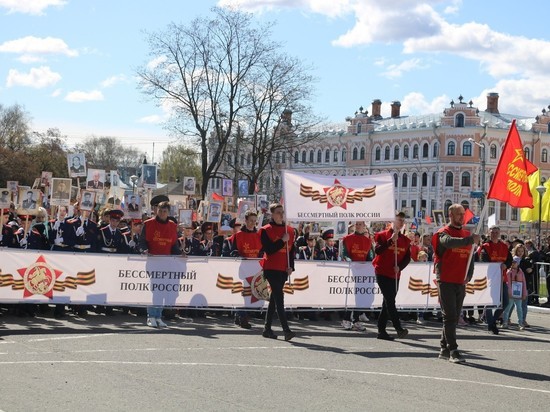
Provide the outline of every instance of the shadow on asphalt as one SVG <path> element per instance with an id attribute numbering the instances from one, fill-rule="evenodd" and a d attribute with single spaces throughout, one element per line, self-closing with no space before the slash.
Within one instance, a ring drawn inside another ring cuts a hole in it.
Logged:
<path id="1" fill-rule="evenodd" d="M 525 372 L 512 370 L 508 369 L 500 368 L 492 366 L 467 362 L 462 365 L 475 369 L 478 369 L 517 378 L 536 381 L 550 381 L 550 376 L 536 373 Z"/>

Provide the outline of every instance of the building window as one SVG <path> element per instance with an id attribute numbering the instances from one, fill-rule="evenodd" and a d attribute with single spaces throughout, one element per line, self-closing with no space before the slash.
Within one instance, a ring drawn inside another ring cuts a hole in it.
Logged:
<path id="1" fill-rule="evenodd" d="M 338 150 L 335 149 L 333 152 L 333 162 L 338 162 Z"/>
<path id="2" fill-rule="evenodd" d="M 385 148 L 384 160 L 390 160 L 390 148 L 391 147 L 387 146 Z"/>
<path id="3" fill-rule="evenodd" d="M 313 163 L 314 161 L 314 151 L 312 150 L 310 150 L 309 155 L 309 163 Z"/>
<path id="4" fill-rule="evenodd" d="M 409 146 L 407 145 L 404 146 L 403 154 L 404 158 L 408 158 L 409 156 Z"/>
<path id="5" fill-rule="evenodd" d="M 381 159 L 381 149 L 380 147 L 376 147 L 375 152 L 375 161 L 380 161 Z"/>
<path id="6" fill-rule="evenodd" d="M 395 146 L 394 149 L 394 160 L 399 160 L 399 146 Z"/>
<path id="7" fill-rule="evenodd" d="M 302 151 L 301 157 L 301 161 L 302 163 L 306 163 L 306 151 Z"/>
<path id="8" fill-rule="evenodd" d="M 430 215 L 436 208 L 436 203 L 435 199 L 431 199 L 430 202 Z"/>
<path id="9" fill-rule="evenodd" d="M 299 161 L 299 156 L 298 151 L 295 151 L 294 154 L 294 163 L 298 163 Z"/>
<path id="10" fill-rule="evenodd" d="M 406 207 L 407 209 L 407 200 L 402 200 L 401 203 L 401 208 L 403 211 Z"/>
<path id="11" fill-rule="evenodd" d="M 286 152 L 282 152 L 282 163 L 285 164 L 286 162 Z"/>
<path id="12" fill-rule="evenodd" d="M 280 152 L 276 152 L 275 161 L 276 164 L 279 164 L 280 162 Z"/>
<path id="13" fill-rule="evenodd" d="M 500 202 L 499 209 L 499 220 L 503 221 L 507 220 L 507 203 L 505 202 Z"/>
<path id="14" fill-rule="evenodd" d="M 425 143 L 424 142 L 422 151 L 423 149 L 422 156 L 424 158 L 428 158 L 429 154 L 429 147 L 428 143 Z"/>
<path id="15" fill-rule="evenodd" d="M 439 143 L 435 142 L 433 148 L 433 158 L 437 158 L 439 154 Z"/>
<path id="16" fill-rule="evenodd" d="M 511 220 L 516 221 L 518 220 L 518 208 L 513 207 L 512 209 L 511 207 Z"/>
<path id="17" fill-rule="evenodd" d="M 462 155 L 465 156 L 472 156 L 472 143 L 467 141 L 463 143 L 462 151 Z"/>
<path id="18" fill-rule="evenodd" d="M 547 149 L 543 149 L 542 151 L 541 160 L 542 162 L 547 163 L 548 161 L 548 153 Z"/>
<path id="19" fill-rule="evenodd" d="M 419 148 L 418 144 L 415 144 L 413 147 L 413 159 L 418 159 L 419 155 Z"/>
<path id="20" fill-rule="evenodd" d="M 328 149 L 326 149 L 325 154 L 325 163 L 330 163 L 330 150 Z"/>
<path id="21" fill-rule="evenodd" d="M 233 155 L 229 154 L 227 156 L 227 161 L 228 165 L 232 165 L 232 156 Z"/>
<path id="22" fill-rule="evenodd" d="M 360 150 L 360 160 L 364 160 L 365 158 L 365 149 L 363 146 Z"/>
<path id="23" fill-rule="evenodd" d="M 455 127 L 464 127 L 465 125 L 465 119 L 463 114 L 460 113 L 456 115 L 455 120 Z"/>
<path id="24" fill-rule="evenodd" d="M 411 207 L 413 210 L 413 216 L 410 217 L 412 218 L 416 217 L 417 203 L 417 201 L 415 200 L 411 200 Z"/>
<path id="25" fill-rule="evenodd" d="M 469 202 L 467 200 L 463 200 L 461 203 L 461 207 L 462 205 L 464 209 L 469 209 Z M 465 223 L 467 223 L 466 221 Z"/>
<path id="26" fill-rule="evenodd" d="M 437 179 L 437 175 L 436 172 L 434 172 L 432 173 L 431 186 L 434 187 L 436 186 Z"/>
<path id="27" fill-rule="evenodd" d="M 322 152 L 323 151 L 319 150 L 317 152 L 317 163 L 321 163 L 322 161 Z"/>
<path id="28" fill-rule="evenodd" d="M 448 143 L 447 148 L 447 155 L 450 156 L 454 156 L 455 154 L 455 143 L 451 141 L 451 142 Z"/>
<path id="29" fill-rule="evenodd" d="M 361 133 L 362 125 L 360 122 L 358 123 L 357 124 L 357 134 L 360 134 Z"/>
<path id="30" fill-rule="evenodd" d="M 354 148 L 352 152 L 352 160 L 358 160 L 358 149 L 356 148 Z"/>
<path id="31" fill-rule="evenodd" d="M 422 187 L 426 187 L 428 185 L 427 180 L 428 182 L 428 176 L 426 172 L 425 172 L 423 173 L 422 174 Z"/>
<path id="32" fill-rule="evenodd" d="M 530 155 L 530 149 L 527 147 L 525 147 L 524 150 L 525 157 L 527 160 L 531 160 Z"/>
<path id="33" fill-rule="evenodd" d="M 465 187 L 469 187 L 471 184 L 471 176 L 469 172 L 463 172 L 461 178 L 461 186 Z"/>
<path id="34" fill-rule="evenodd" d="M 247 156 L 247 165 L 250 166 L 252 161 L 252 160 L 250 152 Z"/>
<path id="35" fill-rule="evenodd" d="M 342 151 L 342 162 L 346 162 L 347 160 L 347 151 L 348 150 L 344 149 Z"/>
<path id="36" fill-rule="evenodd" d="M 415 173 L 412 174 L 411 183 L 411 187 L 417 187 L 417 174 Z"/>
<path id="37" fill-rule="evenodd" d="M 490 158 L 492 159 L 496 159 L 497 157 L 497 148 L 495 144 L 492 144 L 490 147 Z"/>
<path id="38" fill-rule="evenodd" d="M 449 171 L 449 172 L 446 173 L 445 186 L 448 187 L 453 187 L 454 183 L 454 178 L 453 173 Z"/>
<path id="39" fill-rule="evenodd" d="M 270 190 L 271 186 L 271 181 L 269 177 L 266 180 L 265 184 L 266 186 L 266 190 Z"/>
<path id="40" fill-rule="evenodd" d="M 408 185 L 408 176 L 405 172 L 402 177 L 402 187 L 407 187 Z"/>
<path id="41" fill-rule="evenodd" d="M 495 214 L 495 201 L 489 201 L 489 210 L 488 215 L 490 216 L 494 214 Z"/>
<path id="42" fill-rule="evenodd" d="M 241 166 L 244 166 L 245 162 L 245 155 L 243 154 L 241 154 L 240 163 Z"/>
<path id="43" fill-rule="evenodd" d="M 451 200 L 447 199 L 445 202 L 444 209 L 444 215 L 445 221 L 447 221 L 447 217 L 449 208 L 453 203 Z"/>
<path id="44" fill-rule="evenodd" d="M 394 178 L 394 187 L 398 187 L 398 176 L 395 172 L 393 176 Z"/>

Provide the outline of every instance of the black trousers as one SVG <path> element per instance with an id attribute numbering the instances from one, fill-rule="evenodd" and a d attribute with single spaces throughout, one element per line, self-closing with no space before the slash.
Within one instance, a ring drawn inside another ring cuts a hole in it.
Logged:
<path id="1" fill-rule="evenodd" d="M 394 328 L 398 331 L 403 329 L 400 322 L 398 312 L 396 308 L 395 301 L 399 285 L 399 280 L 380 275 L 376 275 L 377 283 L 383 296 L 383 301 L 382 308 L 378 320 L 378 333 L 384 333 L 386 329 L 388 318 L 392 321 Z"/>
<path id="2" fill-rule="evenodd" d="M 461 312 L 465 295 L 465 285 L 445 282 L 438 282 L 438 287 L 439 297 L 443 318 L 443 326 L 440 344 L 441 344 L 441 348 L 447 348 L 451 351 L 457 349 L 456 332 L 457 323 Z"/>
<path id="3" fill-rule="evenodd" d="M 290 330 L 288 324 L 285 312 L 284 303 L 284 296 L 283 287 L 288 278 L 287 271 L 265 270 L 264 275 L 268 282 L 271 288 L 271 294 L 265 320 L 265 329 L 271 329 L 274 313 L 276 311 L 283 330 L 288 331 Z"/>

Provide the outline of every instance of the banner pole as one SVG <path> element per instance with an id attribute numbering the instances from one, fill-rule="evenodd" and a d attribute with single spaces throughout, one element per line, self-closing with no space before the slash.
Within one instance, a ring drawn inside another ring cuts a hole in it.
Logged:
<path id="1" fill-rule="evenodd" d="M 480 218 L 477 225 L 474 233 L 479 235 L 484 225 L 484 220 L 488 212 L 488 201 L 486 201 L 480 215 Z M 466 267 L 466 272 L 464 278 L 465 282 L 467 280 L 469 268 L 472 260 L 475 249 L 475 244 L 473 244 L 471 249 Z"/>

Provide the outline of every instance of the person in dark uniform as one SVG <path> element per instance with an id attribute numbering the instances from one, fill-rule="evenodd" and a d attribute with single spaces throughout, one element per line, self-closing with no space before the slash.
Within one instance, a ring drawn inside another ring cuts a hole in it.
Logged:
<path id="1" fill-rule="evenodd" d="M 125 254 L 129 252 L 125 238 L 118 226 L 124 214 L 122 210 L 114 209 L 109 211 L 109 225 L 104 226 L 99 230 L 97 242 L 98 248 L 98 252 L 109 253 L 114 253 Z"/>
<path id="2" fill-rule="evenodd" d="M 70 236 L 70 232 L 74 230 L 67 222 L 68 219 L 67 214 L 67 207 L 61 205 L 58 209 L 57 218 L 50 221 L 50 231 L 49 237 L 53 243 L 52 250 L 59 252 L 67 252 L 72 251 L 74 245 L 70 242 L 74 242 L 75 236 Z M 65 304 L 55 304 L 54 316 L 57 320 L 65 316 Z M 65 240 L 64 235 L 67 231 L 69 235 Z"/>
<path id="3" fill-rule="evenodd" d="M 200 255 L 205 256 L 221 256 L 221 245 L 215 241 L 214 236 L 214 231 L 212 223 L 203 223 L 201 228 L 203 235 L 202 241 L 200 243 Z"/>
<path id="4" fill-rule="evenodd" d="M 335 261 L 339 260 L 338 250 L 335 245 L 334 234 L 334 229 L 329 229 L 324 231 L 321 238 L 325 241 L 325 245 L 320 251 L 317 258 L 319 260 L 326 260 Z"/>
<path id="5" fill-rule="evenodd" d="M 10 217 L 8 208 L 2 209 L 2 227 L 0 237 L 0 246 L 5 247 L 13 247 L 14 241 L 14 234 L 12 228 L 8 223 Z"/>
<path id="6" fill-rule="evenodd" d="M 316 245 L 317 239 L 314 234 L 310 233 L 305 246 L 300 247 L 298 257 L 299 260 L 317 260 L 318 255 L 319 251 Z"/>

